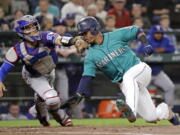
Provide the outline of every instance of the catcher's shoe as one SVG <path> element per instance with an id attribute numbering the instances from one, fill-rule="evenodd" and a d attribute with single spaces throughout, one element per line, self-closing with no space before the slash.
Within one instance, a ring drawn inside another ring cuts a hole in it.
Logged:
<path id="1" fill-rule="evenodd" d="M 68 118 L 59 124 L 61 124 L 61 125 L 65 127 L 69 127 L 73 126 L 72 120 L 69 118 Z"/>
<path id="2" fill-rule="evenodd" d="M 46 117 L 41 117 L 43 118 L 38 118 L 41 124 L 45 127 L 49 127 L 50 125 L 50 124 Z"/>
<path id="3" fill-rule="evenodd" d="M 126 118 L 127 116 L 128 121 L 131 122 L 135 122 L 136 120 L 136 118 L 130 107 L 129 108 L 128 104 L 126 104 L 124 100 L 120 99 L 117 99 L 116 103 L 119 110 L 121 112 L 125 115 Z"/>

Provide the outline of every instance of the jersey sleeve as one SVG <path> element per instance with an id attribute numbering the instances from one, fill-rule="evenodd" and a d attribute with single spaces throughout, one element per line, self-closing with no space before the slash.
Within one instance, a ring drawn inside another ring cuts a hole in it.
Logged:
<path id="1" fill-rule="evenodd" d="M 5 61 L 10 64 L 13 65 L 19 60 L 18 54 L 17 53 L 15 47 L 11 47 L 7 52 L 5 56 Z"/>
<path id="2" fill-rule="evenodd" d="M 83 76 L 80 81 L 78 87 L 77 92 L 81 94 L 82 95 L 83 94 L 87 96 L 90 96 L 91 94 L 91 90 L 90 89 L 91 83 L 93 79 L 93 77 L 91 76 Z"/>
<path id="3" fill-rule="evenodd" d="M 84 65 L 84 69 L 83 76 L 90 76 L 95 77 L 96 75 L 96 70 L 97 68 L 95 64 L 91 59 L 87 58 L 85 58 Z"/>
<path id="4" fill-rule="evenodd" d="M 0 82 L 3 82 L 8 73 L 11 69 L 13 69 L 14 66 L 6 61 L 4 61 L 0 68 Z"/>
<path id="5" fill-rule="evenodd" d="M 7 52 L 5 56 L 5 59 L 3 63 L 0 68 L 0 82 L 4 81 L 5 78 L 10 70 L 14 68 L 14 64 L 19 60 L 19 58 L 14 47 L 11 47 Z"/>
<path id="6" fill-rule="evenodd" d="M 128 42 L 128 41 L 137 39 L 137 35 L 140 28 L 137 26 L 128 26 L 130 27 L 126 27 L 118 29 L 113 32 L 113 37 L 116 38 L 121 41 Z"/>
<path id="7" fill-rule="evenodd" d="M 60 35 L 59 34 L 52 32 L 46 32 L 42 34 L 44 34 L 43 37 L 44 35 L 44 40 L 49 44 L 53 44 L 54 46 L 56 38 Z"/>

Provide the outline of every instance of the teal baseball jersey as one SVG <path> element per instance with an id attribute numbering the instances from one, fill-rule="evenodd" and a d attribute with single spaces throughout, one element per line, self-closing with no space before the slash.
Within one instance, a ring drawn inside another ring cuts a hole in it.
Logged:
<path id="1" fill-rule="evenodd" d="M 112 82 L 116 82 L 120 81 L 127 70 L 140 62 L 140 60 L 127 44 L 131 40 L 135 40 L 139 29 L 139 27 L 135 26 L 128 26 L 130 27 L 121 28 L 116 30 L 112 32 L 108 32 L 103 34 L 104 38 L 103 43 L 100 45 L 92 45 L 89 49 L 85 58 L 84 63 L 84 69 L 83 76 L 91 76 L 95 77 L 96 73 L 96 70 L 99 70 L 103 72 Z"/>

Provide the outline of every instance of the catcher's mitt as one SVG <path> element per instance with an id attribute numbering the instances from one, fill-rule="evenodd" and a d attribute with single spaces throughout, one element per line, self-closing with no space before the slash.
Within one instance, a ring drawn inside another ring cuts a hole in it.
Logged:
<path id="1" fill-rule="evenodd" d="M 86 41 L 85 42 L 81 36 L 76 36 L 78 37 L 75 37 L 76 42 L 75 40 L 75 46 L 76 48 L 78 53 L 81 53 L 90 46 L 89 45 Z"/>

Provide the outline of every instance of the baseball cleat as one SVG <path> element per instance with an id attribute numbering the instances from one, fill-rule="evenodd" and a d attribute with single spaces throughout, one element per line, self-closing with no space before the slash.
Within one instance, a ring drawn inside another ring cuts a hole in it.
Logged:
<path id="1" fill-rule="evenodd" d="M 50 125 L 50 124 L 46 117 L 42 117 L 44 118 L 39 119 L 40 123 L 45 127 L 49 127 Z"/>
<path id="2" fill-rule="evenodd" d="M 123 113 L 130 123 L 131 122 L 135 122 L 136 120 L 136 118 L 130 107 L 129 108 L 128 104 L 126 104 L 124 100 L 120 99 L 117 99 L 116 103 L 119 110 L 119 111 Z"/>
<path id="3" fill-rule="evenodd" d="M 180 125 L 179 119 L 177 115 L 175 113 L 174 116 L 168 121 L 174 125 Z"/>
<path id="4" fill-rule="evenodd" d="M 169 109 L 169 122 L 173 124 L 174 125 L 180 125 L 179 118 L 178 120 L 178 115 L 174 113 L 170 107 L 168 107 Z"/>

